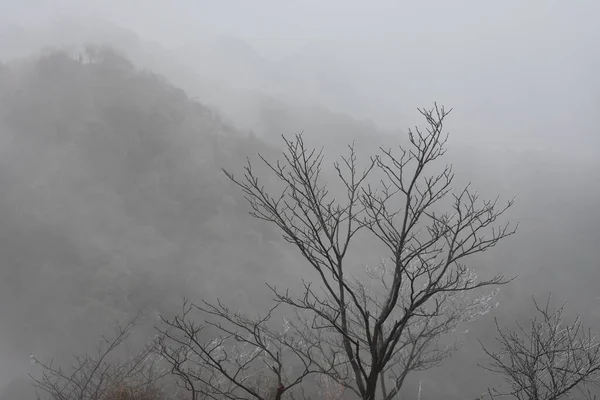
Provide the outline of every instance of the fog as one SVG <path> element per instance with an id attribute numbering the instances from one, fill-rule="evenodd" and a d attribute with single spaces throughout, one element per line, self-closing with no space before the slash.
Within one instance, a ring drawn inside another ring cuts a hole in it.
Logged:
<path id="1" fill-rule="evenodd" d="M 575 151 L 587 147 L 573 144 L 580 141 L 597 144 L 593 130 L 586 123 L 598 107 L 596 70 L 600 61 L 594 49 L 600 30 L 593 19 L 600 7 L 595 1 L 564 2 L 539 0 L 528 2 L 512 1 L 490 4 L 473 1 L 435 2 L 407 4 L 390 1 L 364 2 L 304 2 L 290 5 L 274 1 L 244 2 L 175 2 L 149 1 L 142 8 L 133 2 L 98 2 L 53 1 L 23 2 L 16 6 L 7 6 L 1 18 L 6 23 L 28 26 L 43 24 L 50 18 L 68 15 L 94 15 L 111 21 L 138 34 L 142 39 L 164 45 L 194 70 L 212 69 L 209 77 L 240 86 L 265 89 L 311 102 L 317 100 L 334 109 L 371 119 L 388 128 L 402 126 L 409 115 L 414 117 L 415 104 L 423 104 L 435 99 L 442 103 L 451 103 L 457 110 L 455 117 L 456 130 L 469 139 L 489 143 L 493 138 L 505 145 L 536 147 L 555 145 Z M 215 43 L 220 60 L 203 59 L 204 43 L 215 35 L 224 35 L 233 39 Z M 219 68 L 219 61 L 226 64 L 224 69 Z"/>
<path id="2" fill-rule="evenodd" d="M 310 145 L 325 146 L 327 163 L 344 152 L 347 144 L 354 140 L 364 161 L 378 148 L 406 144 L 406 130 L 424 122 L 416 109 L 438 103 L 454 109 L 445 125 L 450 133 L 447 160 L 455 165 L 457 186 L 471 182 L 485 197 L 518 198 L 507 218 L 520 224 L 518 234 L 472 261 L 487 274 L 498 272 L 520 278 L 503 287 L 493 316 L 510 320 L 528 315 L 521 302 L 553 292 L 556 302 L 569 301 L 569 311 L 581 314 L 591 327 L 600 329 L 598 244 L 600 240 L 600 135 L 595 118 L 600 106 L 599 3 L 593 0 L 564 2 L 546 0 L 489 2 L 463 0 L 418 2 L 302 1 L 149 1 L 0 0 L 0 250 L 0 400 L 3 386 L 32 372 L 29 353 L 64 360 L 75 352 L 89 350 L 112 321 L 126 318 L 141 308 L 167 313 L 177 309 L 185 295 L 195 299 L 221 297 L 244 311 L 264 310 L 270 299 L 263 282 L 292 287 L 309 274 L 305 261 L 274 227 L 250 218 L 244 196 L 220 171 L 224 166 L 240 173 L 245 159 L 260 152 L 272 159 L 283 149 L 281 138 L 303 131 Z M 476 396 L 493 380 L 476 367 L 483 358 L 477 340 L 493 340 L 493 318 L 488 316 L 472 324 L 463 349 L 433 372 L 420 374 L 426 398 Z M 378 254 L 369 242 L 357 246 L 354 263 Z M 409 391 L 414 394 L 416 380 L 409 381 Z"/>

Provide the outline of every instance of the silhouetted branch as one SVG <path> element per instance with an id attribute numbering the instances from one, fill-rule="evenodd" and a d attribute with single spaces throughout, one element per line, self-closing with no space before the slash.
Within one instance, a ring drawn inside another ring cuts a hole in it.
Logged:
<path id="1" fill-rule="evenodd" d="M 149 394 L 159 393 L 158 383 L 168 372 L 160 368 L 160 358 L 155 356 L 155 344 L 151 342 L 140 351 L 123 359 L 118 358 L 122 346 L 131 333 L 141 314 L 139 314 L 124 326 L 117 326 L 116 332 L 112 337 L 102 336 L 100 344 L 97 346 L 95 354 L 74 355 L 75 363 L 67 370 L 55 365 L 53 361 L 43 362 L 32 355 L 32 359 L 42 370 L 42 375 L 38 378 L 31 376 L 35 387 L 46 393 L 54 400 L 102 400 L 115 391 L 124 390 L 132 391 L 138 394 L 145 394 L 148 399 L 154 398 Z"/>
<path id="2" fill-rule="evenodd" d="M 291 322 L 293 336 L 319 350 L 319 358 L 301 348 L 293 348 L 298 359 L 315 367 L 317 371 L 366 400 L 371 400 L 379 395 L 386 400 L 395 397 L 410 371 L 427 369 L 438 364 L 452 353 L 455 346 L 441 343 L 443 337 L 455 331 L 457 326 L 487 312 L 492 295 L 475 298 L 469 296 L 474 290 L 509 282 L 501 276 L 481 281 L 463 262 L 468 257 L 487 250 L 514 233 L 516 228 L 498 222 L 514 201 L 501 206 L 497 200 L 482 200 L 468 186 L 458 192 L 451 189 L 454 176 L 451 165 L 428 176 L 425 171 L 446 152 L 447 134 L 443 134 L 443 123 L 449 112 L 437 106 L 429 110 L 419 110 L 426 121 L 426 128 L 409 130 L 409 148 L 401 148 L 398 155 L 387 149 L 372 157 L 363 169 L 359 168 L 354 145 L 334 168 L 345 193 L 341 200 L 331 195 L 327 183 L 322 181 L 323 151 L 307 148 L 301 134 L 293 140 L 284 139 L 286 147 L 283 161 L 273 162 L 260 158 L 284 189 L 274 193 L 265 188 L 248 160 L 243 178 L 238 179 L 230 172 L 224 172 L 245 193 L 254 217 L 274 224 L 282 231 L 284 239 L 295 246 L 318 275 L 318 283 L 304 283 L 302 295 L 294 296 L 271 287 L 277 304 L 291 307 L 297 318 Z M 377 272 L 367 271 L 367 279 L 352 277 L 346 267 L 345 257 L 359 230 L 370 233 L 388 249 Z M 220 307 L 203 310 L 234 325 L 238 320 L 226 309 Z M 376 186 L 367 182 L 373 171 L 379 171 L 383 178 Z M 437 210 L 443 199 L 451 199 L 450 211 L 441 213 Z M 252 324 L 245 319 L 236 329 L 244 329 Z M 230 336 L 238 332 L 225 330 L 218 324 L 214 326 Z M 229 374 L 228 379 L 243 388 L 243 384 Z M 213 366 L 218 369 L 220 365 L 208 357 Z"/>
<path id="3" fill-rule="evenodd" d="M 269 327 L 276 304 L 265 316 L 252 319 L 240 313 L 233 312 L 220 303 L 212 304 L 205 302 L 200 306 L 185 301 L 182 312 L 171 319 L 162 318 L 165 328 L 161 329 L 160 352 L 171 366 L 173 373 L 179 377 L 183 387 L 192 393 L 192 399 L 206 398 L 217 398 L 239 399 L 251 397 L 260 400 L 278 400 L 282 394 L 295 388 L 309 375 L 318 371 L 312 360 L 314 348 L 310 343 L 298 341 L 296 336 L 288 335 L 289 327 L 284 319 L 284 329 L 280 332 Z M 205 342 L 201 337 L 202 332 L 208 327 L 216 331 L 217 337 Z M 191 312 L 199 313 L 206 322 L 202 325 L 195 324 Z"/>
<path id="4" fill-rule="evenodd" d="M 557 309 L 550 309 L 550 295 L 545 305 L 541 306 L 534 300 L 537 316 L 531 320 L 530 325 L 527 329 L 518 323 L 515 330 L 502 329 L 496 321 L 499 336 L 497 340 L 500 345 L 500 351 L 492 351 L 482 345 L 485 352 L 491 359 L 490 365 L 483 368 L 502 374 L 511 389 L 503 394 L 513 396 L 519 399 L 548 400 L 555 400 L 568 395 L 573 389 L 582 389 L 591 396 L 585 385 L 600 379 L 600 345 L 590 330 L 584 328 L 578 316 L 572 323 L 565 323 L 563 316 L 565 305 Z"/>

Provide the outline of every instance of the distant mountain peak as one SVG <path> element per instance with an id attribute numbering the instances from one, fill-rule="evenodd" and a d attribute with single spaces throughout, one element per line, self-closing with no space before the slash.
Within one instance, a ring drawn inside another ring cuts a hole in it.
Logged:
<path id="1" fill-rule="evenodd" d="M 214 46 L 218 46 L 224 49 L 235 51 L 239 52 L 243 54 L 261 57 L 257 50 L 251 45 L 246 41 L 238 37 L 227 35 L 215 35 L 212 41 Z"/>

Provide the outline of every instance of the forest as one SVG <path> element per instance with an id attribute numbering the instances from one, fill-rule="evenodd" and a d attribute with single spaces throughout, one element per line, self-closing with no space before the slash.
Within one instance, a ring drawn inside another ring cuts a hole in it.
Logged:
<path id="1" fill-rule="evenodd" d="M 600 241 L 600 161 L 542 151 L 479 147 L 453 139 L 451 104 L 415 104 L 420 116 L 394 132 L 321 106 L 306 107 L 268 97 L 252 97 L 257 110 L 253 129 L 247 129 L 214 104 L 231 93 L 212 88 L 202 100 L 203 86 L 187 87 L 183 79 L 156 72 L 115 47 L 90 43 L 75 50 L 52 48 L 1 61 L 0 68 L 0 235 L 0 400 L 43 398 L 112 400 L 213 399 L 463 399 L 511 397 L 521 399 L 593 398 L 600 380 L 600 348 L 593 332 L 600 330 L 600 306 L 597 246 Z"/>

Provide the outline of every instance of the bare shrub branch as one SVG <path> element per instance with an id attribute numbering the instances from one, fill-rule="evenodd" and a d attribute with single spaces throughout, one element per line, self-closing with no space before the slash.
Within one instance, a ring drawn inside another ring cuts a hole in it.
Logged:
<path id="1" fill-rule="evenodd" d="M 600 379 L 600 346 L 594 334 L 584 327 L 579 317 L 567 324 L 564 320 L 564 305 L 556 309 L 550 308 L 550 295 L 545 305 L 541 306 L 534 299 L 537 315 L 532 319 L 528 329 L 517 322 L 517 328 L 513 330 L 503 329 L 496 323 L 499 336 L 497 340 L 500 346 L 500 351 L 493 351 L 482 345 L 485 352 L 491 359 L 490 365 L 483 368 L 503 375 L 505 380 L 511 389 L 502 395 L 510 395 L 518 399 L 541 400 L 555 400 L 567 396 L 575 389 L 582 389 L 582 395 L 592 396 L 587 385 Z"/>
<path id="2" fill-rule="evenodd" d="M 277 304 L 264 316 L 253 320 L 240 313 L 233 312 L 219 302 L 216 306 L 205 302 L 200 306 L 184 301 L 183 312 L 171 319 L 163 318 L 165 329 L 160 329 L 161 335 L 159 351 L 171 365 L 173 373 L 178 376 L 183 387 L 191 392 L 193 400 L 204 398 L 225 398 L 232 399 L 253 398 L 261 400 L 268 399 L 279 399 L 283 393 L 291 390 L 302 382 L 304 378 L 316 371 L 309 355 L 316 349 L 308 343 L 299 341 L 294 336 L 288 335 L 289 325 L 286 319 L 282 331 L 268 327 Z M 208 341 L 202 340 L 202 333 L 207 327 L 216 332 L 216 337 Z M 204 325 L 195 324 L 192 312 L 200 313 L 202 320 L 206 320 Z M 210 317 L 215 317 L 216 322 L 211 322 Z"/>
<path id="3" fill-rule="evenodd" d="M 52 400 L 109 400 L 118 394 L 122 395 L 129 394 L 131 399 L 144 399 L 153 400 L 159 398 L 160 390 L 159 382 L 168 372 L 160 368 L 160 359 L 155 352 L 155 345 L 152 341 L 139 351 L 133 354 L 127 354 L 122 348 L 141 316 L 140 314 L 123 326 L 118 325 L 113 336 L 103 336 L 93 355 L 74 355 L 74 364 L 66 370 L 62 367 L 55 365 L 54 361 L 44 362 L 32 355 L 33 362 L 41 368 L 41 377 L 30 376 L 35 387 L 46 393 Z"/>

